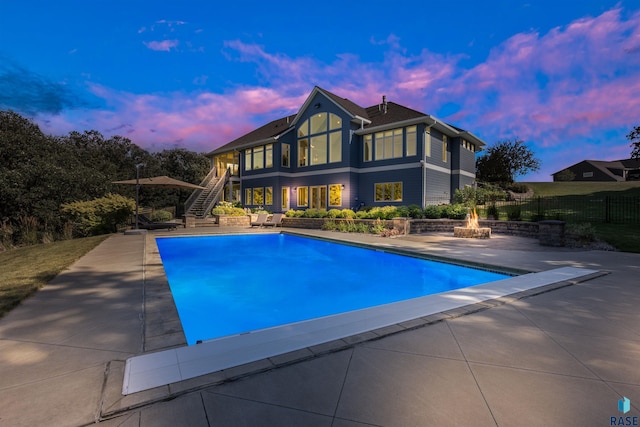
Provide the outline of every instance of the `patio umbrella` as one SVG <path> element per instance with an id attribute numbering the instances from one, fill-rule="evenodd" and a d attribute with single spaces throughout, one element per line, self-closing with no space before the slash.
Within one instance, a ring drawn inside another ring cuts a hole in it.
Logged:
<path id="1" fill-rule="evenodd" d="M 168 177 L 169 176 L 156 176 L 158 177 L 142 178 L 136 177 L 136 179 L 111 182 L 115 184 L 136 185 L 136 220 L 135 229 L 138 230 L 139 192 L 139 187 L 144 186 L 156 188 L 175 189 L 186 189 L 190 190 L 201 189 L 206 189 L 204 187 Z M 136 168 L 136 172 L 138 172 L 138 168 Z"/>
<path id="2" fill-rule="evenodd" d="M 193 190 L 198 189 L 205 189 L 205 187 L 171 178 L 167 176 L 158 176 L 156 177 L 144 178 L 119 181 L 114 181 L 113 184 L 137 185 L 150 187 L 172 189 L 189 189 Z"/>

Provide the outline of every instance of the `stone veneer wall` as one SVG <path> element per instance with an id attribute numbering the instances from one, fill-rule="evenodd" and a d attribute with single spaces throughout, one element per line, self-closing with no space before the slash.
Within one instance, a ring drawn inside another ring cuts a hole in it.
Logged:
<path id="1" fill-rule="evenodd" d="M 336 222 L 345 221 L 351 221 L 355 223 L 364 223 L 371 224 L 377 220 L 363 219 L 356 219 L 350 220 L 338 218 L 296 218 L 282 217 L 282 227 L 313 229 L 321 229 L 323 225 L 326 221 L 332 221 Z M 395 220 L 385 220 L 384 223 L 387 227 L 391 228 L 395 225 Z"/>
<path id="2" fill-rule="evenodd" d="M 537 238 L 539 235 L 539 223 L 534 222 L 516 221 L 479 220 L 479 226 L 491 228 L 492 233 L 511 235 L 523 237 Z M 410 228 L 409 234 L 413 234 L 429 232 L 453 232 L 454 227 L 464 227 L 466 224 L 466 220 L 432 219 L 409 220 Z"/>
<path id="3" fill-rule="evenodd" d="M 235 216 L 221 215 L 217 215 L 217 222 L 219 226 L 249 226 L 251 222 L 251 216 L 247 215 L 243 216 Z"/>
<path id="4" fill-rule="evenodd" d="M 551 246 L 564 246 L 564 221 L 544 221 L 538 222 L 516 221 L 479 220 L 479 227 L 490 227 L 492 234 L 502 234 L 539 239 L 542 245 Z M 397 218 L 384 222 L 388 228 L 394 227 L 405 234 L 416 234 L 432 232 L 453 232 L 454 227 L 462 227 L 466 226 L 466 220 L 434 219 L 418 219 Z M 328 220 L 341 221 L 341 219 L 307 218 L 290 218 L 284 217 L 282 223 L 283 227 L 314 229 L 321 229 L 324 222 Z M 356 222 L 372 222 L 375 220 L 352 220 Z"/>

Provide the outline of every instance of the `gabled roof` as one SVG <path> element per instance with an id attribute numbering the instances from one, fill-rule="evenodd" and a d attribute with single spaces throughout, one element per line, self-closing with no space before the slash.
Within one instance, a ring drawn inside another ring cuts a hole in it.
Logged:
<path id="1" fill-rule="evenodd" d="M 316 85 L 297 113 L 271 122 L 248 133 L 210 152 L 208 156 L 239 149 L 254 145 L 263 144 L 276 141 L 284 133 L 294 128 L 301 117 L 300 113 L 308 109 L 315 95 L 321 93 L 364 127 L 355 132 L 359 134 L 387 129 L 393 126 L 402 126 L 419 123 L 425 123 L 451 136 L 464 137 L 475 143 L 479 148 L 487 144 L 483 141 L 469 132 L 451 125 L 439 120 L 434 117 L 393 102 L 387 102 L 364 108 L 349 100 L 319 87 Z"/>
<path id="2" fill-rule="evenodd" d="M 386 102 L 386 113 L 384 110 L 384 106 L 381 104 L 377 104 L 373 106 L 366 108 L 367 117 L 371 120 L 370 124 L 365 126 L 365 128 L 381 126 L 393 123 L 401 122 L 413 119 L 430 117 L 428 115 L 392 102 Z"/>
<path id="3" fill-rule="evenodd" d="M 248 133 L 214 150 L 207 155 L 209 156 L 214 155 L 222 152 L 226 152 L 234 149 L 238 149 L 261 142 L 272 142 L 276 141 L 278 137 L 290 129 L 290 125 L 296 115 L 292 115 L 279 119 L 275 120 Z"/>
<path id="4" fill-rule="evenodd" d="M 584 160 L 574 164 L 552 174 L 555 175 L 565 170 L 570 169 L 578 165 L 585 163 L 591 166 L 617 181 L 624 181 L 623 177 L 614 173 L 613 171 L 618 170 L 620 171 L 625 170 L 631 170 L 640 169 L 640 159 L 624 159 L 622 160 L 609 161 L 593 160 Z"/>

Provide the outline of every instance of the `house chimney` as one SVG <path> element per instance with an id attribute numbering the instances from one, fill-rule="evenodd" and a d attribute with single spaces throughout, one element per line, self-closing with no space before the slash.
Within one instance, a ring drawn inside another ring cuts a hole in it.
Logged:
<path id="1" fill-rule="evenodd" d="M 382 110 L 385 115 L 387 112 L 387 106 L 386 95 L 383 95 L 382 98 Z"/>

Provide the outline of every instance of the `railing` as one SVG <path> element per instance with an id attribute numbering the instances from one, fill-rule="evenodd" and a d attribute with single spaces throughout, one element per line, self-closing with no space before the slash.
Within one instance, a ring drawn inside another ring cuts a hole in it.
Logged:
<path id="1" fill-rule="evenodd" d="M 202 205 L 204 214 L 205 217 L 207 212 L 208 212 L 212 209 L 214 204 L 219 200 L 222 191 L 230 175 L 230 171 L 231 170 L 227 169 L 224 175 L 218 179 L 214 186 L 205 200 Z"/>
<path id="2" fill-rule="evenodd" d="M 612 195 L 600 196 L 586 195 L 584 196 L 542 196 L 513 201 L 499 201 L 495 203 L 500 219 L 520 219 L 525 220 L 558 219 L 573 222 L 611 223 L 623 224 L 640 223 L 640 197 L 634 196 L 618 196 Z M 488 214 L 489 203 L 479 208 L 484 215 Z"/>
<path id="3" fill-rule="evenodd" d="M 185 209 L 185 213 L 189 211 L 200 195 L 205 190 L 199 189 L 195 189 L 189 197 L 184 203 Z M 215 177 L 216 173 L 216 169 L 214 166 L 199 185 L 203 187 L 208 187 L 211 180 Z"/>

